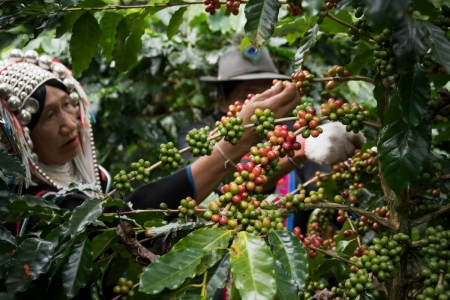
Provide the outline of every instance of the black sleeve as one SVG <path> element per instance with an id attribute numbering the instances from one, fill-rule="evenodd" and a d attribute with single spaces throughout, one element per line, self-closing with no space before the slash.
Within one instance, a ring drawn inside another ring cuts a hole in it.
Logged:
<path id="1" fill-rule="evenodd" d="M 163 202 L 167 204 L 169 208 L 175 209 L 178 207 L 181 200 L 187 197 L 195 197 L 194 190 L 190 182 L 187 169 L 182 169 L 173 174 L 147 184 L 141 186 L 136 189 L 134 193 L 127 197 L 125 201 L 133 203 L 133 209 L 159 208 L 159 204 Z"/>

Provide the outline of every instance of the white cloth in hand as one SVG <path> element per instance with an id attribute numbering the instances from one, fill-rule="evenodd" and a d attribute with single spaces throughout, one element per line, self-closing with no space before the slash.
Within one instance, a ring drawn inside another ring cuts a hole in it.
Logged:
<path id="1" fill-rule="evenodd" d="M 304 142 L 302 151 L 309 160 L 322 165 L 329 165 L 344 161 L 354 155 L 355 149 L 360 149 L 367 139 L 360 133 L 356 134 L 346 131 L 346 126 L 339 122 L 331 122 L 320 126 L 323 128 L 323 132 L 317 138 L 311 137 L 307 138 Z"/>

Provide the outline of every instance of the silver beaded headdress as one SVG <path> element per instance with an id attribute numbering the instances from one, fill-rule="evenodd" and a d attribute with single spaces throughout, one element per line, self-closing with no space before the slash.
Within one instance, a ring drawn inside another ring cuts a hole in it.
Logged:
<path id="1" fill-rule="evenodd" d="M 32 115 L 39 111 L 39 102 L 30 96 L 43 84 L 50 79 L 56 79 L 62 82 L 66 87 L 72 104 L 76 107 L 79 118 L 79 124 L 80 150 L 74 161 L 77 168 L 81 173 L 84 181 L 100 183 L 92 134 L 90 126 L 90 119 L 91 115 L 86 95 L 81 85 L 73 77 L 70 70 L 57 60 L 45 54 L 40 56 L 33 50 L 29 50 L 24 53 L 18 49 L 12 49 L 9 55 L 9 59 L 0 62 L 0 99 L 1 103 L 0 116 L 1 141 L 6 150 L 21 156 L 22 162 L 26 169 L 26 175 L 25 182 L 26 186 L 35 183 L 30 179 L 34 176 L 46 183 L 61 188 L 46 174 L 39 168 L 37 155 L 32 152 L 33 146 L 27 124 L 32 120 Z"/>

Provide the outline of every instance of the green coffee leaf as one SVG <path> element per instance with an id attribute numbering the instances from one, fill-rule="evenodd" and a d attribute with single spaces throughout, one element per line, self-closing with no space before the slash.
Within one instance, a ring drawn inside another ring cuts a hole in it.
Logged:
<path id="1" fill-rule="evenodd" d="M 207 279 L 207 299 L 213 299 L 215 293 L 217 289 L 223 287 L 228 275 L 228 271 L 230 266 L 230 254 L 228 253 L 214 266 L 208 270 Z"/>
<path id="2" fill-rule="evenodd" d="M 272 35 L 274 31 L 278 18 L 279 5 L 277 0 L 250 0 L 246 5 L 244 10 L 246 19 L 247 21 L 244 27 L 245 33 L 253 45 L 258 48 L 265 44 L 265 43 Z"/>
<path id="3" fill-rule="evenodd" d="M 71 217 L 69 220 L 69 231 L 72 237 L 84 231 L 87 225 L 88 225 L 97 219 L 102 213 L 103 208 L 102 205 L 103 199 L 87 199 L 79 206 L 74 209 Z"/>
<path id="4" fill-rule="evenodd" d="M 379 159 L 382 172 L 387 185 L 397 194 L 403 191 L 410 183 L 421 171 L 429 153 L 431 142 L 431 123 L 428 115 L 417 127 L 413 128 L 409 127 L 403 120 L 399 120 L 393 123 L 388 124 L 380 130 L 380 137 L 378 143 Z"/>
<path id="5" fill-rule="evenodd" d="M 7 288 L 8 292 L 15 294 L 15 293 L 23 291 L 27 289 L 33 281 L 37 279 L 40 275 L 47 272 L 50 266 L 52 254 L 54 250 L 54 247 L 52 243 L 47 241 L 41 240 L 37 238 L 29 238 L 21 243 L 11 258 L 8 267 L 4 283 Z"/>
<path id="6" fill-rule="evenodd" d="M 411 127 L 416 127 L 421 122 L 423 118 L 428 112 L 428 100 L 430 96 L 430 85 L 428 81 L 428 76 L 419 63 L 415 63 L 414 69 L 405 72 L 400 78 L 399 85 L 400 90 L 399 95 L 401 99 L 400 103 L 400 107 L 403 113 L 403 120 Z"/>
<path id="7" fill-rule="evenodd" d="M 106 12 L 103 16 L 100 22 L 100 26 L 101 32 L 100 39 L 99 43 L 102 49 L 102 56 L 106 58 L 107 62 L 111 61 L 112 57 L 112 53 L 117 40 L 116 41 L 117 27 L 118 25 L 123 18 L 123 15 L 115 12 Z"/>
<path id="8" fill-rule="evenodd" d="M 187 236 L 174 245 L 173 250 L 193 248 L 202 249 L 209 252 L 207 252 L 202 259 L 202 262 L 198 265 L 197 269 L 197 273 L 201 274 L 207 269 L 211 267 L 219 260 L 220 260 L 225 253 L 224 249 L 228 248 L 232 232 L 230 229 L 226 231 L 216 228 L 202 228 L 192 232 Z M 208 251 L 216 248 L 217 250 Z M 223 250 L 219 249 L 222 248 Z"/>
<path id="9" fill-rule="evenodd" d="M 298 288 L 295 282 L 286 272 L 283 268 L 282 263 L 275 259 L 274 264 L 275 273 L 277 288 L 277 299 L 284 300 L 293 300 L 298 299 Z"/>
<path id="10" fill-rule="evenodd" d="M 73 33 L 70 42 L 70 49 L 72 60 L 72 68 L 75 76 L 88 69 L 92 58 L 97 54 L 99 38 L 100 38 L 100 28 L 95 17 L 88 11 L 81 16 L 74 22 Z"/>
<path id="11" fill-rule="evenodd" d="M 375 85 L 373 92 L 373 96 L 377 102 L 377 110 L 378 116 L 382 117 L 383 116 L 386 104 L 384 95 L 385 93 L 385 87 L 382 81 L 382 79 L 380 73 L 379 73 L 374 77 Z"/>
<path id="12" fill-rule="evenodd" d="M 397 64 L 401 67 L 409 66 L 411 63 L 418 62 L 427 51 L 429 47 L 426 44 L 423 38 L 424 33 L 419 20 L 417 20 L 407 13 L 398 23 L 393 30 L 393 48 L 395 55 Z"/>
<path id="13" fill-rule="evenodd" d="M 144 33 L 144 23 L 143 21 L 145 17 L 150 11 L 146 9 L 144 13 L 141 14 L 137 12 L 126 15 L 119 23 L 117 27 L 117 42 L 113 51 L 112 56 L 115 61 L 117 69 L 122 72 L 127 71 L 132 65 L 136 63 L 138 53 L 142 47 L 142 42 L 141 38 Z"/>
<path id="14" fill-rule="evenodd" d="M 21 175 L 25 176 L 25 169 L 16 155 L 12 155 L 8 154 L 5 150 L 1 149 L 0 150 L 0 168 L 2 172 L 5 176 L 14 176 Z"/>
<path id="15" fill-rule="evenodd" d="M 62 278 L 63 288 L 66 294 L 67 298 L 71 299 L 77 295 L 80 288 L 84 287 L 87 283 L 91 272 L 93 268 L 93 255 L 91 242 L 85 236 L 73 246 L 62 268 Z"/>
<path id="16" fill-rule="evenodd" d="M 109 231 L 105 231 L 100 234 L 95 236 L 92 241 L 93 257 L 93 259 L 97 258 L 97 257 L 111 247 L 111 245 L 118 241 L 120 239 L 115 230 L 107 230 Z"/>
<path id="17" fill-rule="evenodd" d="M 148 294 L 157 294 L 165 288 L 174 289 L 178 288 L 185 280 L 188 277 L 195 274 L 197 265 L 200 264 L 202 258 L 205 252 L 200 249 L 180 249 L 168 253 L 161 257 L 153 263 L 149 265 L 141 275 L 140 282 L 139 291 Z"/>
<path id="18" fill-rule="evenodd" d="M 16 239 L 11 233 L 11 232 L 4 227 L 2 226 L 0 226 L 0 241 L 6 242 L 16 247 L 17 247 L 17 243 Z"/>
<path id="19" fill-rule="evenodd" d="M 172 16 L 167 27 L 167 37 L 169 40 L 179 31 L 179 27 L 183 22 L 183 16 L 187 9 L 187 6 L 183 7 L 180 7 Z"/>
<path id="20" fill-rule="evenodd" d="M 425 40 L 428 44 L 431 49 L 431 58 L 436 62 L 442 65 L 445 69 L 447 73 L 450 73 L 450 42 L 447 37 L 446 32 L 439 27 L 433 24 L 428 21 L 421 21 L 422 27 L 425 33 Z"/>
<path id="21" fill-rule="evenodd" d="M 412 0 L 395 1 L 373 0 L 363 0 L 364 6 L 364 13 L 370 25 L 376 30 L 381 30 L 385 28 L 396 24 L 404 15 L 407 8 L 412 2 Z"/>
<path id="22" fill-rule="evenodd" d="M 301 69 L 302 66 L 304 62 L 308 56 L 310 51 L 310 48 L 314 46 L 317 40 L 317 36 L 319 31 L 319 25 L 315 24 L 311 29 L 307 31 L 301 40 L 301 42 L 300 46 L 295 55 L 293 61 L 293 66 L 294 73 L 298 73 Z"/>
<path id="23" fill-rule="evenodd" d="M 72 11 L 65 14 L 63 19 L 59 27 L 56 28 L 56 32 L 55 37 L 58 38 L 62 37 L 64 34 L 72 30 L 73 27 L 75 22 L 79 19 L 79 17 L 85 13 L 84 11 Z"/>
<path id="24" fill-rule="evenodd" d="M 284 269 L 290 278 L 292 278 L 301 291 L 305 286 L 308 275 L 308 264 L 306 252 L 300 240 L 292 232 L 277 230 L 270 233 L 268 241 L 272 247 L 273 254 L 276 260 L 280 261 Z"/>
<path id="25" fill-rule="evenodd" d="M 265 243 L 263 239 L 257 237 L 247 232 L 239 232 L 231 247 L 231 270 L 234 277 L 234 284 L 240 295 L 244 299 L 272 299 L 277 290 L 276 287 L 275 275 L 273 262 L 274 260 L 269 248 Z"/>

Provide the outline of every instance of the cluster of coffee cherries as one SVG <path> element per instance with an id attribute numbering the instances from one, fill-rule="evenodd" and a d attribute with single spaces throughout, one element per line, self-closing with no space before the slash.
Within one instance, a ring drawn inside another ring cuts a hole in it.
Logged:
<path id="1" fill-rule="evenodd" d="M 208 126 L 200 129 L 192 129 L 187 135 L 185 140 L 190 147 L 190 151 L 194 157 L 209 155 L 212 153 L 214 146 L 210 140 L 208 140 L 208 135 L 210 130 Z"/>
<path id="2" fill-rule="evenodd" d="M 366 110 L 364 106 L 357 103 L 350 104 L 345 102 L 342 107 L 345 113 L 344 117 L 341 124 L 346 125 L 346 131 L 349 132 L 358 133 L 364 126 L 363 121 L 370 116 L 370 112 Z"/>
<path id="3" fill-rule="evenodd" d="M 353 22 L 353 26 L 356 28 L 351 28 L 347 29 L 347 32 L 352 41 L 358 41 L 365 33 L 373 31 L 366 19 L 366 18 L 364 14 L 363 7 L 358 5 L 352 5 L 355 10 L 355 19 L 357 19 Z"/>
<path id="4" fill-rule="evenodd" d="M 257 235 L 266 235 L 273 230 L 288 230 L 284 225 L 284 221 L 285 219 L 279 210 L 267 210 L 262 208 L 263 206 L 261 202 L 252 197 L 239 195 L 242 200 L 238 201 L 237 197 L 233 198 L 236 194 L 233 195 L 231 200 L 228 200 L 230 195 L 227 195 L 228 193 L 233 194 L 233 190 L 237 187 L 232 185 L 228 186 L 224 185 L 225 194 L 211 202 L 208 206 L 209 210 L 202 215 L 204 219 L 213 221 L 224 229 L 233 229 L 240 225 L 248 232 Z"/>
<path id="5" fill-rule="evenodd" d="M 331 288 L 331 292 L 334 293 L 335 297 L 334 296 L 333 300 L 342 300 L 344 295 L 344 288 L 345 290 L 344 284 L 343 282 L 339 282 L 338 287 L 334 286 Z"/>
<path id="6" fill-rule="evenodd" d="M 301 210 L 306 208 L 305 207 L 305 203 L 304 202 L 305 198 L 305 194 L 297 194 L 293 195 L 289 193 L 279 200 L 279 204 L 288 209 L 293 208 L 291 207 L 296 207 Z M 301 190 L 305 192 L 306 194 L 306 190 Z"/>
<path id="7" fill-rule="evenodd" d="M 326 284 L 324 282 L 314 281 L 309 281 L 305 289 L 298 294 L 298 298 L 301 300 L 309 300 L 316 299 L 312 297 L 315 295 L 316 291 L 321 291 L 327 288 Z M 315 298 L 318 299 L 323 299 L 321 298 Z"/>
<path id="8" fill-rule="evenodd" d="M 418 200 L 413 202 L 412 205 L 410 212 L 410 215 L 412 218 L 421 216 L 421 215 L 429 213 L 438 210 L 440 207 L 439 203 L 436 202 L 430 199 L 420 199 Z"/>
<path id="9" fill-rule="evenodd" d="M 249 99 L 247 99 L 243 106 L 240 101 L 236 101 L 234 104 L 230 105 L 229 104 L 229 109 L 226 115 L 226 117 L 230 118 L 233 117 L 237 117 L 238 113 L 242 110 L 243 107 Z M 248 97 L 252 97 L 253 95 L 251 94 L 250 93 Z"/>
<path id="10" fill-rule="evenodd" d="M 126 279 L 128 278 L 122 277 L 118 280 L 116 287 L 115 285 L 113 289 L 114 294 L 118 295 L 122 295 L 120 299 L 133 298 L 136 292 L 132 289 L 134 285 L 133 281 L 129 280 Z"/>
<path id="11" fill-rule="evenodd" d="M 344 199 L 348 199 L 349 203 L 356 203 L 357 199 L 355 198 L 359 190 L 364 187 L 364 184 L 360 182 L 363 178 L 365 176 L 367 180 L 375 180 L 374 174 L 377 174 L 378 170 L 378 164 L 377 151 L 374 149 L 367 149 L 364 153 L 360 153 L 359 150 L 355 151 L 355 155 L 351 158 L 343 162 L 331 165 L 332 170 L 331 179 L 337 184 L 339 188 L 344 189 L 344 186 L 348 186 L 349 191 L 344 191 L 341 195 Z"/>
<path id="12" fill-rule="evenodd" d="M 252 115 L 250 119 L 254 124 L 256 126 L 255 129 L 258 134 L 263 137 L 267 136 L 268 133 L 274 129 L 275 114 L 269 109 L 262 110 L 262 109 L 257 108 L 255 111 L 254 115 Z"/>
<path id="13" fill-rule="evenodd" d="M 310 93 L 316 89 L 315 85 L 312 84 L 312 80 L 316 78 L 315 77 L 312 73 L 311 75 L 308 70 L 300 70 L 297 74 L 293 73 L 294 74 L 291 74 L 292 83 L 294 83 L 295 84 L 300 96 L 303 96 Z"/>
<path id="14" fill-rule="evenodd" d="M 402 243 L 409 240 L 409 236 L 401 233 L 399 233 L 394 235 L 392 240 L 386 237 L 381 238 L 374 238 L 367 254 L 361 256 L 355 266 L 360 270 L 365 269 L 378 277 L 378 281 L 383 282 L 384 280 L 392 278 L 394 269 L 400 267 L 400 262 L 403 249 L 399 242 Z"/>
<path id="15" fill-rule="evenodd" d="M 251 148 L 250 151 L 249 162 L 253 163 L 261 168 L 265 171 L 263 175 L 272 176 L 274 172 L 278 172 L 281 168 L 278 163 L 279 163 L 279 157 L 281 157 L 281 151 L 272 146 L 271 142 L 267 142 L 263 143 L 259 143 Z"/>
<path id="16" fill-rule="evenodd" d="M 228 0 L 225 5 L 227 14 L 231 14 L 235 15 L 235 16 L 239 14 L 239 8 L 241 3 L 240 0 Z"/>
<path id="17" fill-rule="evenodd" d="M 239 117 L 232 117 L 228 118 L 224 116 L 221 120 L 216 122 L 215 126 L 216 126 L 220 135 L 224 137 L 224 140 L 232 144 L 232 145 L 236 145 L 244 134 L 245 128 L 242 124 L 243 123 L 243 119 Z"/>
<path id="18" fill-rule="evenodd" d="M 433 299 L 448 299 L 450 296 L 450 292 L 448 288 L 450 284 L 450 266 L 449 262 L 450 258 L 449 243 L 450 235 L 450 231 L 446 231 L 440 224 L 436 228 L 432 227 L 427 228 L 426 233 L 426 237 L 420 241 L 421 247 L 421 253 L 428 262 L 425 269 L 422 270 L 421 274 L 424 278 L 423 283 L 424 288 L 422 293 L 415 299 Z"/>
<path id="19" fill-rule="evenodd" d="M 304 12 L 302 6 L 302 1 L 287 0 L 287 6 L 286 8 L 290 14 L 294 17 L 301 15 Z"/>
<path id="20" fill-rule="evenodd" d="M 164 169 L 169 171 L 172 170 L 174 171 L 177 170 L 179 166 L 184 164 L 185 162 L 184 160 L 179 153 L 179 150 L 175 147 L 173 142 L 169 142 L 166 144 L 161 144 L 160 147 L 160 154 L 159 158 L 162 163 L 162 166 Z"/>
<path id="21" fill-rule="evenodd" d="M 227 190 L 236 185 L 238 189 L 237 191 L 234 187 L 231 193 L 231 196 L 245 192 L 245 193 L 258 194 L 262 193 L 264 183 L 268 181 L 266 168 L 264 168 L 260 165 L 256 165 L 253 161 L 250 161 L 245 164 L 239 162 L 236 166 L 236 171 L 233 175 L 235 179 L 232 183 L 223 186 L 220 191 L 223 195 L 231 191 Z"/>
<path id="22" fill-rule="evenodd" d="M 365 268 L 361 268 L 355 273 L 350 273 L 349 278 L 345 281 L 344 285 L 345 289 L 345 295 L 350 299 L 354 299 L 361 293 L 365 291 L 372 291 L 375 287 L 373 283 L 373 278 Z"/>
<path id="23" fill-rule="evenodd" d="M 182 219 L 190 218 L 195 215 L 196 211 L 194 210 L 199 208 L 197 205 L 196 200 L 192 199 L 191 197 L 187 197 L 186 199 L 182 199 L 178 208 L 179 213 L 178 216 L 181 220 Z"/>
<path id="24" fill-rule="evenodd" d="M 342 66 L 336 65 L 335 66 L 327 71 L 327 75 L 330 77 L 337 77 L 335 76 L 345 77 L 350 76 L 350 72 Z M 335 81 L 333 80 L 331 80 L 326 83 L 326 89 L 332 90 L 335 86 Z"/>
<path id="25" fill-rule="evenodd" d="M 291 131 L 289 131 L 288 125 L 276 125 L 273 131 L 271 131 L 267 134 L 267 138 L 271 145 L 276 146 L 280 146 L 280 153 L 279 157 L 283 158 L 284 156 L 295 157 L 295 151 L 300 150 L 301 146 L 296 140 L 296 135 Z"/>
<path id="26" fill-rule="evenodd" d="M 434 21 L 433 23 L 437 26 L 439 26 L 442 30 L 447 31 L 448 31 L 448 27 L 450 27 L 450 18 L 449 20 L 450 14 L 450 10 L 448 6 L 444 5 L 441 9 L 442 14 L 437 17 Z"/>
<path id="27" fill-rule="evenodd" d="M 389 48 L 391 42 L 392 32 L 390 28 L 385 28 L 379 35 L 375 35 L 373 38 L 376 43 L 374 47 L 373 57 L 375 65 L 379 68 L 381 77 L 385 78 L 396 73 L 396 64 L 395 57 L 390 53 Z"/>
<path id="28" fill-rule="evenodd" d="M 203 2 L 205 6 L 206 6 L 204 10 L 211 15 L 215 15 L 216 11 L 216 10 L 221 8 L 221 5 L 220 0 L 204 0 Z"/>
<path id="29" fill-rule="evenodd" d="M 433 112 L 434 117 L 433 121 L 436 123 L 440 123 L 440 122 L 444 123 L 448 122 L 448 118 L 450 111 L 447 107 L 449 106 L 450 102 L 450 93 L 446 88 L 442 88 L 437 91 L 439 98 L 435 100 L 436 99 L 431 99 L 428 103 Z"/>
<path id="30" fill-rule="evenodd" d="M 334 216 L 336 212 L 334 209 L 330 209 L 326 208 L 326 209 L 315 209 L 311 215 L 310 220 L 308 224 L 308 234 L 316 234 L 320 236 L 324 236 L 324 234 L 334 218 Z M 318 194 L 321 195 L 323 194 Z"/>
<path id="31" fill-rule="evenodd" d="M 113 181 L 113 187 L 119 191 L 121 195 L 127 195 L 134 192 L 134 188 L 131 185 L 130 180 L 134 178 L 134 180 L 138 181 L 142 181 L 145 183 L 149 182 L 150 171 L 146 170 L 146 168 L 150 167 L 151 163 L 148 161 L 144 161 L 144 159 L 140 159 L 139 161 L 131 164 L 131 172 L 127 174 L 125 170 L 121 170 L 118 174 L 114 176 Z"/>
<path id="32" fill-rule="evenodd" d="M 322 133 L 323 129 L 319 126 L 322 120 L 320 116 L 316 115 L 316 110 L 313 106 L 311 102 L 304 102 L 303 104 L 299 105 L 295 108 L 293 112 L 294 116 L 298 118 L 298 120 L 293 126 L 293 130 L 298 130 L 303 127 L 308 126 L 302 132 L 302 137 L 307 138 L 311 136 L 316 137 Z"/>
<path id="33" fill-rule="evenodd" d="M 93 283 L 90 287 L 91 296 L 91 300 L 100 300 L 100 297 L 98 293 L 99 293 L 99 288 L 97 284 L 98 283 Z"/>

